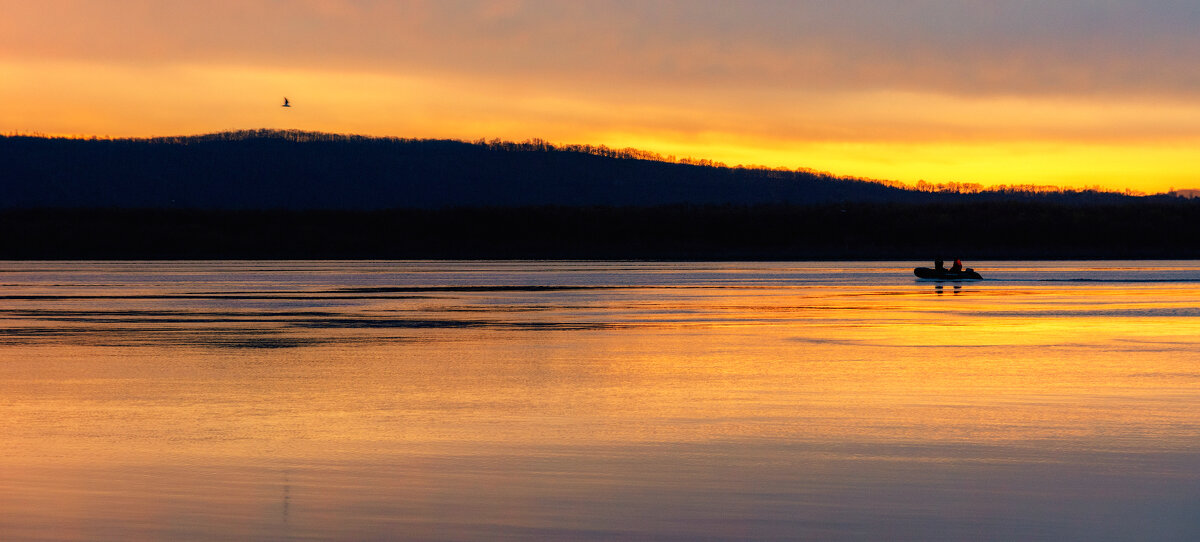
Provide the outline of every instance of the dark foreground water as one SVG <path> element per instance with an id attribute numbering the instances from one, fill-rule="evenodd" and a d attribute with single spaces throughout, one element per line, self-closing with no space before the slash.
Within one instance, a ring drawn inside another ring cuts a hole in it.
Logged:
<path id="1" fill-rule="evenodd" d="M 910 269 L 924 262 L 860 263 L 425 262 L 0 262 L 0 540 L 1200 540 L 1200 264 L 1193 262 L 977 263 L 986 280 L 956 285 L 917 281 Z"/>

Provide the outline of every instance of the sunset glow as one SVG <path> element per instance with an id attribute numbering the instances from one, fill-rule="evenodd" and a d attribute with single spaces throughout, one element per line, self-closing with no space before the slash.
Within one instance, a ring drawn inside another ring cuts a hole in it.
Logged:
<path id="1" fill-rule="evenodd" d="M 0 132 L 123 137 L 182 135 L 251 128 L 277 128 L 417 138 L 547 140 L 555 143 L 603 145 L 744 165 L 816 169 L 844 175 L 903 181 L 1092 186 L 1153 192 L 1200 186 L 1200 108 L 1196 99 L 1197 10 L 1166 1 L 1122 5 L 1068 1 L 1049 6 L 852 2 L 831 6 L 794 5 L 790 2 L 656 2 L 616 5 L 603 2 L 399 2 L 345 1 L 184 3 L 55 1 L 34 3 L 0 0 Z M 287 95 L 295 107 L 277 107 Z"/>

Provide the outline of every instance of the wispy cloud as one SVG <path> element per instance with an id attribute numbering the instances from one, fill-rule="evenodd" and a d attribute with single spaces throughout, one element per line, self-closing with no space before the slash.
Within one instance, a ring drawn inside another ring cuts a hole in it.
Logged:
<path id="1" fill-rule="evenodd" d="M 341 0 L 164 2 L 116 0 L 112 2 L 48 0 L 37 3 L 5 0 L 0 47 L 4 55 L 135 62 L 207 62 L 331 69 L 344 68 L 391 72 L 411 70 L 541 78 L 583 85 L 611 80 L 619 85 L 753 87 L 820 89 L 883 89 L 966 94 L 1011 94 L 1146 93 L 1191 97 L 1200 91 L 1200 69 L 1193 60 L 1200 47 L 1200 4 L 1173 1 L 1107 2 L 1072 0 L 1053 2 L 890 1 L 793 2 L 787 1 L 736 2 L 699 0 L 655 2 L 453 1 L 382 2 Z"/>

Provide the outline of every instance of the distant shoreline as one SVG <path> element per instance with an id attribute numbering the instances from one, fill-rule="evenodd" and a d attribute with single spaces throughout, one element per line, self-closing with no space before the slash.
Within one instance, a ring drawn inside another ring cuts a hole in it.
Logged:
<path id="1" fill-rule="evenodd" d="M 0 136 L 0 160 L 7 174 L 0 186 L 0 260 L 181 259 L 500 259 L 733 261 L 929 260 L 935 257 L 1003 260 L 1200 259 L 1200 199 L 1016 185 L 992 189 L 966 184 L 912 188 L 812 171 L 729 167 L 704 161 L 676 161 L 638 151 L 582 146 L 556 147 L 539 140 L 474 142 L 378 138 L 289 131 L 253 130 L 177 138 L 93 140 Z"/>
<path id="2" fill-rule="evenodd" d="M 143 209 L 46 209 L 0 210 L 0 260 L 368 260 L 506 260 L 819 261 L 924 261 L 938 256 L 968 260 L 1200 260 L 1200 201 L 1176 200 L 1089 206 L 1027 202 L 996 202 L 940 204 L 844 204 L 799 206 L 526 207 L 510 208 L 395 209 L 382 211 L 198 210 Z"/>

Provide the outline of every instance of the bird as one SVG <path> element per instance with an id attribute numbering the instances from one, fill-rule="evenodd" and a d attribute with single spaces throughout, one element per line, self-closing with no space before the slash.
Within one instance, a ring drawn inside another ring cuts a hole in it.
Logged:
<path id="1" fill-rule="evenodd" d="M 287 98 L 285 96 L 284 101 L 284 102 L 281 107 L 291 107 L 289 102 Z"/>

